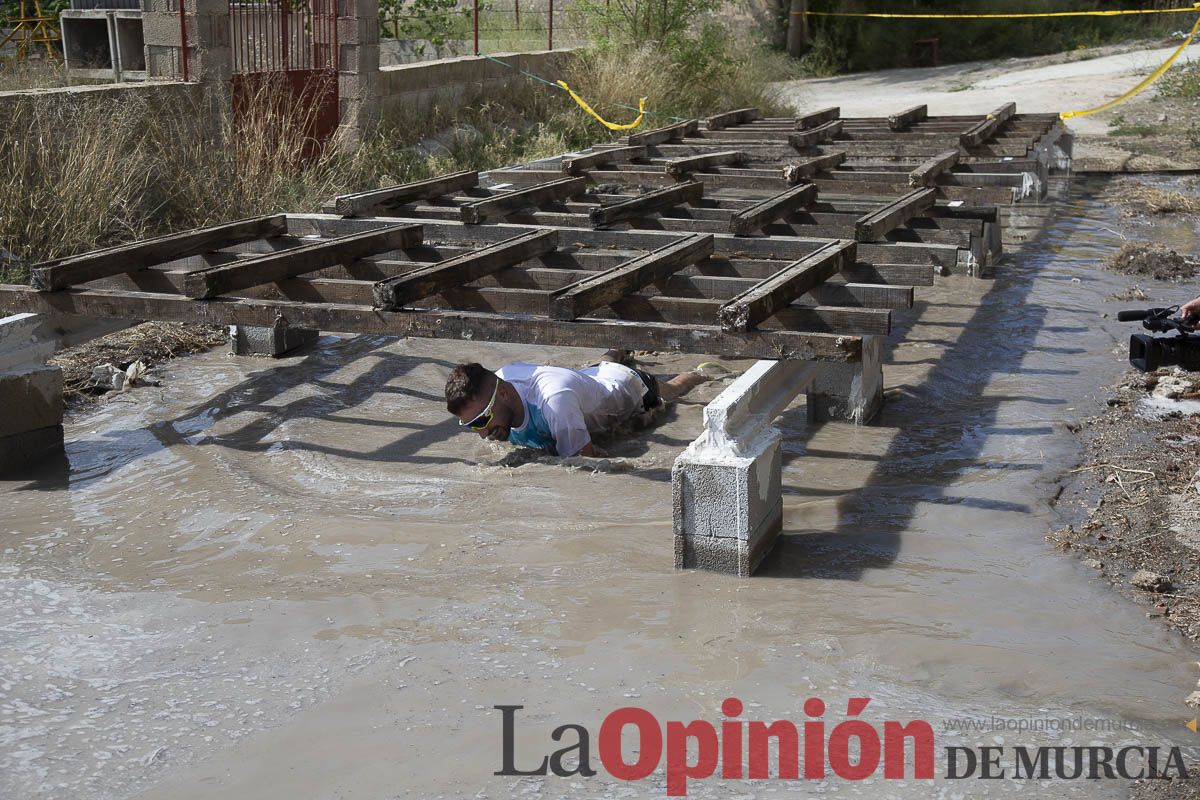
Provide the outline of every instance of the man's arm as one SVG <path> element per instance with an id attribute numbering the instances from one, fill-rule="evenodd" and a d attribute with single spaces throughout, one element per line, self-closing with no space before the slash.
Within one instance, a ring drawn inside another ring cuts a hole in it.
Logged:
<path id="1" fill-rule="evenodd" d="M 1195 321 L 1200 320 L 1200 297 L 1198 297 L 1182 306 L 1180 310 L 1180 314 L 1184 321 Z"/>

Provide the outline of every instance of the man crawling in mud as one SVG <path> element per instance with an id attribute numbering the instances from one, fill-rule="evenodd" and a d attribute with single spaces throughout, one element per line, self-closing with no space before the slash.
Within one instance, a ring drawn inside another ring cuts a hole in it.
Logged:
<path id="1" fill-rule="evenodd" d="M 709 378 L 699 371 L 680 374 L 660 384 L 654 376 L 627 365 L 629 358 L 624 350 L 608 350 L 597 364 L 580 370 L 520 363 L 509 364 L 493 372 L 476 363 L 460 364 L 451 372 L 444 391 L 448 410 L 459 419 L 460 426 L 468 428 L 483 438 L 543 450 L 559 456 L 600 456 L 592 442 L 592 436 L 638 414 L 647 412 L 677 399 Z"/>

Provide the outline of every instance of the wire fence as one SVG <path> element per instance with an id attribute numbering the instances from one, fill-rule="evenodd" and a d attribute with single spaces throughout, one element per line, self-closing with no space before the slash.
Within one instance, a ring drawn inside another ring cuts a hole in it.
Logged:
<path id="1" fill-rule="evenodd" d="M 381 4 L 380 16 L 383 45 L 380 62 L 386 65 L 468 54 L 523 51 L 569 47 L 581 44 L 588 38 L 585 26 L 572 0 L 469 0 L 422 2 L 398 0 L 393 4 Z"/>

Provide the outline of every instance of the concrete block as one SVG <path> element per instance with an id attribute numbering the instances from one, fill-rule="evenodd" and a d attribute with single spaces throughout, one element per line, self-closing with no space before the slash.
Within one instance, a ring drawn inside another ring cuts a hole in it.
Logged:
<path id="1" fill-rule="evenodd" d="M 344 45 L 344 44 L 339 47 L 339 72 L 365 74 L 379 72 L 379 44 Z M 381 77 L 378 85 L 383 86 Z"/>
<path id="2" fill-rule="evenodd" d="M 808 416 L 810 421 L 850 421 L 860 425 L 869 423 L 878 413 L 882 406 L 883 396 L 882 354 L 883 338 L 879 336 L 863 336 L 862 341 L 862 358 L 861 362 L 846 364 L 824 362 L 808 390 Z"/>
<path id="3" fill-rule="evenodd" d="M 728 455 L 695 443 L 676 459 L 672 472 L 674 533 L 676 537 L 676 568 L 696 567 L 749 576 L 775 543 L 782 526 L 781 481 L 781 436 L 777 430 L 769 429 L 760 436 L 755 447 L 745 447 L 743 456 Z"/>
<path id="4" fill-rule="evenodd" d="M 55 425 L 6 436 L 0 437 L 0 479 L 18 478 L 28 474 L 28 470 L 42 462 L 57 456 L 61 459 L 64 453 L 64 433 L 62 425 Z"/>
<path id="5" fill-rule="evenodd" d="M 298 348 L 315 343 L 319 337 L 319 331 L 300 328 L 292 328 L 282 325 L 266 327 L 231 325 L 229 329 L 231 354 L 245 356 L 252 355 L 278 357 Z"/>
<path id="6" fill-rule="evenodd" d="M 22 313 L 0 318 L 0 373 L 22 371 L 42 366 L 55 350 L 54 341 L 36 335 L 43 321 L 40 315 L 29 313 Z"/>
<path id="7" fill-rule="evenodd" d="M 11 436 L 46 427 L 61 426 L 64 412 L 63 397 L 63 377 L 61 369 L 56 366 L 41 366 L 28 370 L 0 375 L 0 433 L 0 438 Z"/>
<path id="8" fill-rule="evenodd" d="M 782 527 L 782 500 L 776 504 L 771 514 L 762 521 L 761 527 L 749 541 L 708 537 L 695 538 L 675 535 L 674 563 L 676 569 L 700 569 L 745 577 L 750 577 L 777 543 Z"/>
<path id="9" fill-rule="evenodd" d="M 178 14 L 172 13 L 148 13 L 143 15 L 142 22 L 143 37 L 146 47 L 157 46 L 178 48 L 180 41 L 180 30 Z"/>
<path id="10" fill-rule="evenodd" d="M 377 18 L 359 17 L 344 17 L 337 20 L 338 41 L 343 45 L 357 46 L 370 45 L 378 45 L 380 41 L 380 26 Z"/>

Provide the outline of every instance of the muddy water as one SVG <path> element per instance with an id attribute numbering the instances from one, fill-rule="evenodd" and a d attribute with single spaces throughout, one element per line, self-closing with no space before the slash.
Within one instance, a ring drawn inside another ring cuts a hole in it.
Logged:
<path id="1" fill-rule="evenodd" d="M 499 704 L 524 704 L 517 751 L 525 767 L 553 749 L 549 731 L 576 722 L 596 733 L 608 710 L 643 705 L 661 718 L 718 720 L 723 697 L 741 697 L 749 719 L 802 721 L 805 697 L 824 697 L 831 726 L 842 718 L 847 696 L 871 697 L 868 721 L 928 719 L 939 744 L 1192 744 L 1183 700 L 1199 678 L 1191 650 L 1042 539 L 1063 515 L 1052 507 L 1060 475 L 1077 464 L 1079 450 L 1068 423 L 1100 408 L 1104 385 L 1122 373 L 1127 328 L 1101 316 L 1122 306 L 1103 299 L 1130 281 L 1092 268 L 1123 236 L 1170 238 L 1179 249 L 1196 250 L 1192 224 L 1145 227 L 1094 198 L 1094 185 L 1066 191 L 1066 214 L 1047 220 L 1035 210 L 1027 223 L 1048 225 L 1043 237 L 1003 265 L 994 283 L 945 277 L 900 324 L 885 372 L 889 398 L 879 426 L 805 425 L 802 407 L 785 414 L 785 539 L 754 580 L 672 570 L 669 474 L 674 455 L 698 433 L 702 407 L 723 385 L 703 386 L 651 430 L 604 443 L 612 458 L 604 462 L 529 460 L 460 432 L 438 402 L 445 374 L 456 361 L 544 360 L 582 366 L 594 353 L 518 346 L 327 337 L 305 355 L 273 362 L 209 354 L 179 360 L 160 371 L 163 388 L 140 388 L 70 420 L 68 466 L 34 480 L 0 485 L 0 797 L 651 797 L 663 794 L 662 774 L 633 785 L 610 779 L 493 777 L 500 764 Z M 867 784 L 707 781 L 689 787 L 697 798 L 821 793 L 838 796 L 1122 796 L 1121 783 L 940 782 L 934 786 L 874 779 Z M 1055 733 L 949 732 L 947 720 L 1097 718 L 1103 730 Z M 694 356 L 649 361 L 659 375 L 695 366 Z M 1178 302 L 1188 291 L 1142 285 L 1158 300 Z"/>

